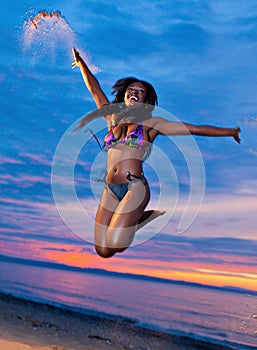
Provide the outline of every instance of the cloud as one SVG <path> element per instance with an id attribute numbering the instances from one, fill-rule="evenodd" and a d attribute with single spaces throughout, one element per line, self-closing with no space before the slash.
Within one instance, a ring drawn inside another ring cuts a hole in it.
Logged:
<path id="1" fill-rule="evenodd" d="M 10 157 L 8 157 L 1 155 L 0 158 L 0 164 L 24 164 L 24 162 L 19 159 Z"/>
<path id="2" fill-rule="evenodd" d="M 256 199 L 257 193 L 257 180 L 253 179 L 249 179 L 248 181 L 244 181 L 235 189 L 235 193 L 238 193 L 239 195 L 248 196 L 254 196 Z M 257 203 L 256 205 L 256 210 L 257 208 Z M 245 206 L 245 201 L 244 204 Z M 244 198 L 243 196 L 242 198 Z"/>
<path id="3" fill-rule="evenodd" d="M 253 116 L 255 117 L 247 117 L 243 120 L 242 124 L 247 125 L 249 125 L 255 128 L 257 128 L 257 117 Z"/>
<path id="4" fill-rule="evenodd" d="M 147 240 L 140 244 L 130 248 L 126 253 L 109 262 L 108 269 L 120 272 L 124 265 L 127 272 L 147 274 L 160 277 L 191 280 L 191 275 L 197 274 L 198 282 L 211 275 L 227 277 L 246 279 L 252 278 L 249 274 L 255 274 L 256 268 L 256 237 L 252 239 L 239 239 L 235 237 L 215 237 L 208 227 L 204 237 L 190 234 L 182 235 L 171 234 L 167 226 L 164 233 L 155 235 L 152 239 Z M 78 235 L 74 235 L 64 224 L 60 218 L 53 203 L 47 203 L 24 200 L 2 198 L 2 217 L 1 238 L 4 245 L 2 253 L 7 255 L 66 263 L 72 265 L 97 267 L 102 262 L 94 255 L 92 242 L 87 239 L 82 241 Z M 69 214 L 74 222 L 81 226 L 81 220 L 78 220 L 76 209 L 71 203 L 63 203 L 64 208 Z M 216 206 L 212 202 L 205 210 L 204 216 L 211 214 L 215 216 L 222 210 L 217 201 Z M 94 216 L 96 207 L 96 203 L 92 200 L 84 200 L 83 207 Z M 234 209 L 229 210 L 239 210 L 238 206 L 234 203 Z M 238 222 L 232 222 L 232 224 L 238 225 Z M 85 226 L 90 230 L 89 224 Z M 91 231 L 91 241 L 93 236 Z M 250 204 L 247 209 L 251 208 Z"/>
<path id="5" fill-rule="evenodd" d="M 249 148 L 247 148 L 247 152 L 248 152 L 253 155 L 257 156 L 257 149 Z"/>
<path id="6" fill-rule="evenodd" d="M 195 212 L 196 216 L 191 225 L 183 234 L 189 237 L 234 237 L 243 237 L 247 239 L 256 239 L 256 227 L 257 223 L 256 218 L 257 209 L 256 200 L 256 196 L 250 191 L 242 193 L 238 188 L 238 192 L 231 195 L 212 193 L 206 193 L 204 197 L 202 205 L 197 209 L 195 207 Z M 168 223 L 161 231 L 166 234 L 172 236 L 177 233 L 176 230 L 184 212 L 185 213 L 187 197 L 183 195 L 179 199 L 175 208 L 175 212 Z M 166 210 L 169 214 L 170 206 L 169 198 L 163 201 L 162 209 Z M 190 209 L 193 210 L 192 206 Z"/>
<path id="7" fill-rule="evenodd" d="M 45 175 L 41 176 L 24 174 L 19 174 L 19 176 L 18 177 L 13 175 L 7 174 L 6 175 L 2 174 L 0 177 L 0 183 L 5 184 L 11 184 L 12 186 L 16 186 L 22 188 L 32 187 L 35 184 L 41 183 L 44 184 L 49 184 L 49 177 Z"/>
<path id="8" fill-rule="evenodd" d="M 194 238 L 188 237 L 159 235 L 142 245 L 135 247 L 133 251 L 128 251 L 128 261 L 132 258 L 143 266 L 154 266 L 157 270 L 159 265 L 163 265 L 163 270 L 191 272 L 199 272 L 207 274 L 212 274 L 232 276 L 239 276 L 247 278 L 252 274 L 251 278 L 256 277 L 256 256 L 255 251 L 257 246 L 257 242 L 253 240 L 229 238 L 217 237 Z M 145 258 L 139 263 L 141 255 Z"/>
<path id="9" fill-rule="evenodd" d="M 254 0 L 251 0 L 246 3 L 239 0 L 237 0 L 233 1 L 233 6 L 231 6 L 231 1 L 229 0 L 218 0 L 214 2 L 210 2 L 210 6 L 212 11 L 216 14 L 216 16 L 223 20 L 223 22 L 228 22 L 239 19 L 244 18 L 249 18 L 256 10 L 256 5 Z"/>
<path id="10" fill-rule="evenodd" d="M 37 164 L 48 166 L 46 167 L 51 167 L 52 163 L 52 159 L 48 156 L 48 158 L 46 154 L 40 154 L 29 152 L 24 152 L 24 151 L 18 153 L 18 157 L 19 157 L 23 158 L 26 162 L 27 163 L 35 165 L 39 165 Z"/>

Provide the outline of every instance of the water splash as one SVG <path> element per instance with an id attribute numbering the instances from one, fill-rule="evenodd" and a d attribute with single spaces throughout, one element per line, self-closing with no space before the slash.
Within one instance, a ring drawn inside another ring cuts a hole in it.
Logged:
<path id="1" fill-rule="evenodd" d="M 257 116 L 256 115 L 252 115 L 250 116 L 246 116 L 243 120 L 238 123 L 240 126 L 242 130 L 242 134 L 243 144 L 245 146 L 246 152 L 254 156 L 257 156 L 256 139 L 257 118 Z"/>
<path id="2" fill-rule="evenodd" d="M 40 63 L 45 59 L 55 64 L 61 52 L 67 55 L 70 61 L 72 48 L 76 47 L 94 74 L 100 71 L 100 69 L 90 63 L 89 54 L 82 49 L 76 34 L 69 25 L 65 18 L 62 16 L 60 11 L 51 12 L 43 11 L 39 11 L 36 15 L 25 20 L 23 26 L 23 33 L 21 43 L 23 54 L 32 64 Z"/>
<path id="3" fill-rule="evenodd" d="M 255 116 L 250 116 L 252 117 L 247 117 L 243 120 L 242 124 L 247 125 L 249 125 L 253 127 L 257 127 L 257 117 Z"/>

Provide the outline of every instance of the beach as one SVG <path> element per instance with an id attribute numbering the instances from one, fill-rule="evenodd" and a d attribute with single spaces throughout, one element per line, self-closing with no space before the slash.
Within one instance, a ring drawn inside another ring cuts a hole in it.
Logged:
<path id="1" fill-rule="evenodd" d="M 58 307 L 39 303 L 23 299 L 17 298 L 7 294 L 0 294 L 0 307 L 1 313 L 0 336 L 0 350 L 81 350 L 85 349 L 92 350 L 105 350 L 109 349 L 122 350 L 126 349 L 145 350 L 168 350 L 221 349 L 230 349 L 230 348 L 184 337 L 177 336 L 140 327 L 125 319 L 109 319 L 99 316 L 87 315 Z"/>

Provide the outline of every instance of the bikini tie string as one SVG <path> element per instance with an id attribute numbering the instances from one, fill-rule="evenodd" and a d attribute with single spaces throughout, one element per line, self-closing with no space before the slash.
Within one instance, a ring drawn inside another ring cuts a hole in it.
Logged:
<path id="1" fill-rule="evenodd" d="M 136 179 L 141 180 L 144 176 L 144 175 L 142 172 L 140 177 L 136 175 L 132 174 L 131 174 L 128 170 L 127 175 L 126 177 L 128 181 L 132 181 L 132 180 L 131 176 L 132 177 Z"/>

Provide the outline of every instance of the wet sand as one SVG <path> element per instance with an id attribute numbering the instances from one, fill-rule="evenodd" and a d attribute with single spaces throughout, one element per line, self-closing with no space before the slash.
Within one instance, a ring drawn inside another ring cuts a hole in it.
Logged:
<path id="1" fill-rule="evenodd" d="M 221 350 L 230 349 L 230 348 L 192 339 L 150 330 L 139 326 L 128 320 L 119 318 L 115 319 L 108 319 L 104 317 L 87 315 L 81 313 L 17 298 L 4 294 L 0 294 L 0 312 L 1 316 L 0 331 L 0 350 L 85 350 L 122 350 L 126 349 L 143 350 L 192 350 L 196 349 Z"/>

